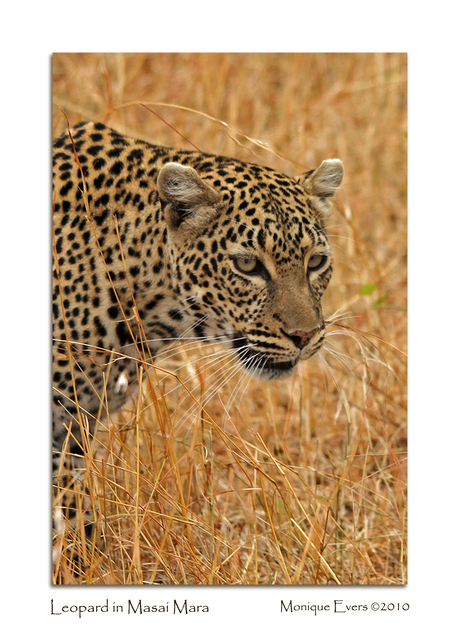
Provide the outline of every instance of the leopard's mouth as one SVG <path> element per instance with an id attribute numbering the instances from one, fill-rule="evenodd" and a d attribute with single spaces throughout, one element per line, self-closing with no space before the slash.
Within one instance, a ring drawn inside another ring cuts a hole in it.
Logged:
<path id="1" fill-rule="evenodd" d="M 260 351 L 253 348 L 245 337 L 238 337 L 233 339 L 232 345 L 237 351 L 240 361 L 247 371 L 254 377 L 267 380 L 285 378 L 291 375 L 301 358 L 297 357 L 288 360 L 280 361 Z"/>

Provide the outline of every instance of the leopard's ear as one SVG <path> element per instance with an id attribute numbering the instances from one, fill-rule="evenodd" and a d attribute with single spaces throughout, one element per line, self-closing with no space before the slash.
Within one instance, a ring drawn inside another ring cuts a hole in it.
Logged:
<path id="1" fill-rule="evenodd" d="M 341 184 L 344 173 L 344 168 L 340 159 L 328 159 L 323 161 L 317 169 L 298 177 L 298 180 L 309 195 L 316 198 L 312 200 L 312 206 L 321 225 L 325 228 L 329 220 L 332 208 L 331 203 L 326 199 L 333 196 Z"/>
<path id="2" fill-rule="evenodd" d="M 193 230 L 199 230 L 205 226 L 214 215 L 215 207 L 220 198 L 218 193 L 204 181 L 192 167 L 172 162 L 164 165 L 159 172 L 157 183 L 160 200 L 168 227 L 172 230 L 177 230 L 184 223 L 184 229 Z"/>
<path id="3" fill-rule="evenodd" d="M 343 163 L 338 159 L 328 159 L 323 161 L 317 169 L 308 174 L 302 185 L 309 195 L 319 197 L 329 197 L 333 196 L 341 184 L 344 173 Z"/>

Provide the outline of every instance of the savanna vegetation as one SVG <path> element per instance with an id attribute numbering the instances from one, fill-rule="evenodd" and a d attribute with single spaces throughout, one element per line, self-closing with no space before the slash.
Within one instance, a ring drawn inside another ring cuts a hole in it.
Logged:
<path id="1" fill-rule="evenodd" d="M 327 345 L 286 381 L 260 383 L 232 366 L 224 351 L 186 340 L 148 365 L 149 375 L 140 367 L 141 393 L 115 418 L 109 418 L 88 447 L 84 471 L 65 488 L 74 491 L 80 512 L 71 526 L 59 518 L 59 506 L 69 497 L 65 490 L 57 491 L 53 582 L 68 584 L 406 584 L 406 78 L 405 54 L 172 54 L 54 54 L 53 58 L 53 136 L 83 120 L 101 121 L 123 133 L 163 145 L 232 156 L 271 167 L 291 175 L 317 167 L 324 158 L 339 157 L 345 165 L 345 180 L 337 196 L 328 232 L 334 253 L 334 276 L 322 302 L 329 321 Z M 97 544 L 82 541 L 84 509 L 89 506 L 96 519 Z"/>

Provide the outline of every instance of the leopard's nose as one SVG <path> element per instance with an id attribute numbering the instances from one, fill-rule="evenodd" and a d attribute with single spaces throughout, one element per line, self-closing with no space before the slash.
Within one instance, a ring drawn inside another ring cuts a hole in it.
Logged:
<path id="1" fill-rule="evenodd" d="M 291 339 L 294 343 L 299 349 L 303 349 L 309 342 L 312 338 L 321 328 L 318 327 L 308 332 L 298 330 L 290 333 L 286 333 Z"/>

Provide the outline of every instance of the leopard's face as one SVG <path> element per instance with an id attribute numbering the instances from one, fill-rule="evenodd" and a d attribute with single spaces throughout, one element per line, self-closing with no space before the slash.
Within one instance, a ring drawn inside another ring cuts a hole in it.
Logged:
<path id="1" fill-rule="evenodd" d="M 330 205 L 327 201 L 341 182 L 343 170 L 341 162 L 331 159 L 314 172 L 295 180 L 259 166 L 226 164 L 199 176 L 192 168 L 168 163 L 159 174 L 158 186 L 168 230 L 168 245 L 175 291 L 197 334 L 213 338 L 236 351 L 242 364 L 252 375 L 262 378 L 279 378 L 291 374 L 298 362 L 309 358 L 321 347 L 326 332 L 320 300 L 332 274 L 332 256 L 325 229 Z"/>

